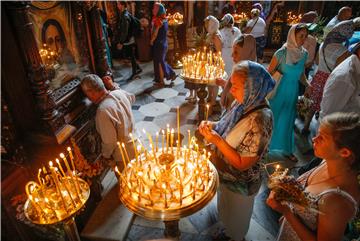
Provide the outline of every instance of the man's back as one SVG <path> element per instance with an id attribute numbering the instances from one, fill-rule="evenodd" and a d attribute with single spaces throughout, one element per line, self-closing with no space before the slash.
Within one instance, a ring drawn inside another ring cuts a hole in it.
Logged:
<path id="1" fill-rule="evenodd" d="M 101 137 L 102 141 L 102 152 L 104 157 L 108 158 L 113 155 L 114 159 L 118 159 L 119 157 L 117 149 L 117 141 L 126 143 L 129 139 L 129 134 L 133 131 L 134 119 L 131 108 L 132 103 L 135 101 L 135 96 L 123 90 L 113 90 L 102 100 L 97 109 L 96 116 L 96 128 Z"/>

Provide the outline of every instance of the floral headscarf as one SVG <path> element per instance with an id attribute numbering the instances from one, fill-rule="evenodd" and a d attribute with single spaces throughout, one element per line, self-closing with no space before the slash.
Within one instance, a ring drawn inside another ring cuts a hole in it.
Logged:
<path id="1" fill-rule="evenodd" d="M 155 4 L 154 2 L 154 7 L 157 6 L 158 6 L 158 11 L 156 15 L 154 17 L 153 15 L 152 22 L 153 26 L 157 26 L 155 27 L 161 26 L 164 21 L 166 21 L 166 10 L 164 6 L 160 3 L 156 2 Z"/>
<path id="2" fill-rule="evenodd" d="M 228 133 L 237 123 L 241 118 L 245 112 L 261 104 L 264 100 L 266 96 L 275 86 L 275 82 L 271 76 L 265 68 L 261 65 L 255 62 L 247 61 L 248 65 L 248 77 L 245 83 L 244 98 L 244 103 L 234 102 L 232 107 L 221 119 L 215 126 L 214 129 L 217 133 L 223 137 L 226 137 Z"/>
<path id="3" fill-rule="evenodd" d="M 232 27 L 234 24 L 234 17 L 232 15 L 228 13 L 229 14 L 224 15 L 224 16 L 221 20 L 221 25 L 225 27 Z"/>
<path id="4" fill-rule="evenodd" d="M 352 36 L 354 32 L 354 28 L 353 21 L 351 20 L 346 20 L 348 21 L 343 21 L 339 23 L 327 34 L 323 44 L 323 48 L 325 48 L 328 44 L 335 43 L 340 43 L 347 42 L 348 44 L 348 41 Z"/>
<path id="5" fill-rule="evenodd" d="M 203 20 L 206 22 L 208 22 L 207 29 L 206 29 L 209 34 L 214 34 L 218 32 L 220 25 L 219 21 L 214 17 L 214 16 L 210 15 L 208 16 Z"/>
<path id="6" fill-rule="evenodd" d="M 294 64 L 298 62 L 304 55 L 306 52 L 305 48 L 302 47 L 304 46 L 298 46 L 296 41 L 295 34 L 295 30 L 298 24 L 294 24 L 290 29 L 288 33 L 287 39 L 286 43 L 282 46 L 282 48 L 286 48 L 287 52 L 286 57 L 286 64 Z"/>

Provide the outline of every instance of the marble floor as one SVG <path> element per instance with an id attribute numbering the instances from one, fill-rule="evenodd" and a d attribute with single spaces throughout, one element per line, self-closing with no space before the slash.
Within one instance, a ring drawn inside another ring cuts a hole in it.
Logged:
<path id="1" fill-rule="evenodd" d="M 114 60 L 115 80 L 121 88 L 135 94 L 136 100 L 132 107 L 133 113 L 136 121 L 135 128 L 136 135 L 148 146 L 148 140 L 143 133 L 143 129 L 150 133 L 155 141 L 155 134 L 168 124 L 176 130 L 176 115 L 177 107 L 180 107 L 180 125 L 181 133 L 186 133 L 188 129 L 193 133 L 197 129 L 198 119 L 197 113 L 198 109 L 197 105 L 188 103 L 184 98 L 189 94 L 187 89 L 184 88 L 184 81 L 178 77 L 175 81 L 173 86 L 151 91 L 147 90 L 152 86 L 153 72 L 153 67 L 152 62 L 139 64 L 143 70 L 137 79 L 128 82 L 126 80 L 131 71 L 130 64 Z M 194 214 L 180 220 L 180 227 L 181 235 L 180 240 L 200 240 L 204 241 L 208 240 L 212 240 L 212 236 L 222 225 L 217 219 L 216 200 L 216 196 L 206 207 Z M 274 240 L 278 229 L 277 219 L 278 217 L 264 202 L 267 196 L 266 177 L 260 191 L 256 198 L 254 210 L 246 240 Z M 163 238 L 164 225 L 162 222 L 150 221 L 138 216 L 128 218 L 130 223 L 129 228 L 123 235 L 116 234 L 119 239 L 112 239 L 104 237 L 98 239 L 89 237 L 87 240 L 123 240 L 130 241 L 159 239 Z M 300 160 L 295 167 L 300 166 L 312 158 L 311 148 L 308 138 L 305 138 L 300 135 L 296 135 L 297 146 L 297 150 L 296 154 Z M 109 175 L 105 189 L 109 194 L 113 188 L 116 191 L 116 181 L 115 176 Z M 281 159 L 281 156 L 272 156 L 271 160 L 283 161 L 283 164 L 290 167 L 294 167 L 294 164 Z M 298 119 L 295 128 L 300 128 L 302 124 Z M 215 111 L 213 116 L 208 119 L 216 118 L 220 115 Z M 178 74 L 180 70 L 175 70 Z"/>

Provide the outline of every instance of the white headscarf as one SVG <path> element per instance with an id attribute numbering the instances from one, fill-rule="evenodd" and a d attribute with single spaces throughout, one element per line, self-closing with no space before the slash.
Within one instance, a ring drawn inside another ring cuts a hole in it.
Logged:
<path id="1" fill-rule="evenodd" d="M 295 36 L 295 32 L 296 26 L 299 24 L 294 24 L 290 29 L 288 33 L 287 40 L 287 41 L 283 46 L 282 48 L 286 48 L 287 51 L 286 56 L 286 64 L 295 64 L 300 61 L 300 60 L 304 55 L 306 51 L 302 46 L 298 46 L 296 40 Z"/>
<path id="2" fill-rule="evenodd" d="M 219 22 L 214 16 L 210 15 L 206 17 L 204 21 L 207 21 L 208 22 L 207 27 L 207 29 L 206 29 L 209 34 L 214 34 L 218 32 L 220 24 Z"/>

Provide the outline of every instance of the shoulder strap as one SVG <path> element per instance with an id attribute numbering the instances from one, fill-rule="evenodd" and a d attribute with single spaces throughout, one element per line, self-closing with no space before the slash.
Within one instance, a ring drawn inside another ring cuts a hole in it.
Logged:
<path id="1" fill-rule="evenodd" d="M 250 27 L 249 34 L 251 32 L 258 21 L 259 17 L 257 19 L 251 28 Z"/>
<path id="2" fill-rule="evenodd" d="M 319 194 L 318 193 L 319 199 L 324 195 L 329 193 L 333 193 L 338 194 L 349 200 L 352 204 L 353 203 L 355 210 L 355 216 L 358 211 L 358 204 L 356 200 L 347 192 L 343 190 L 342 190 L 339 187 L 335 188 L 328 189 L 324 191 Z"/>

